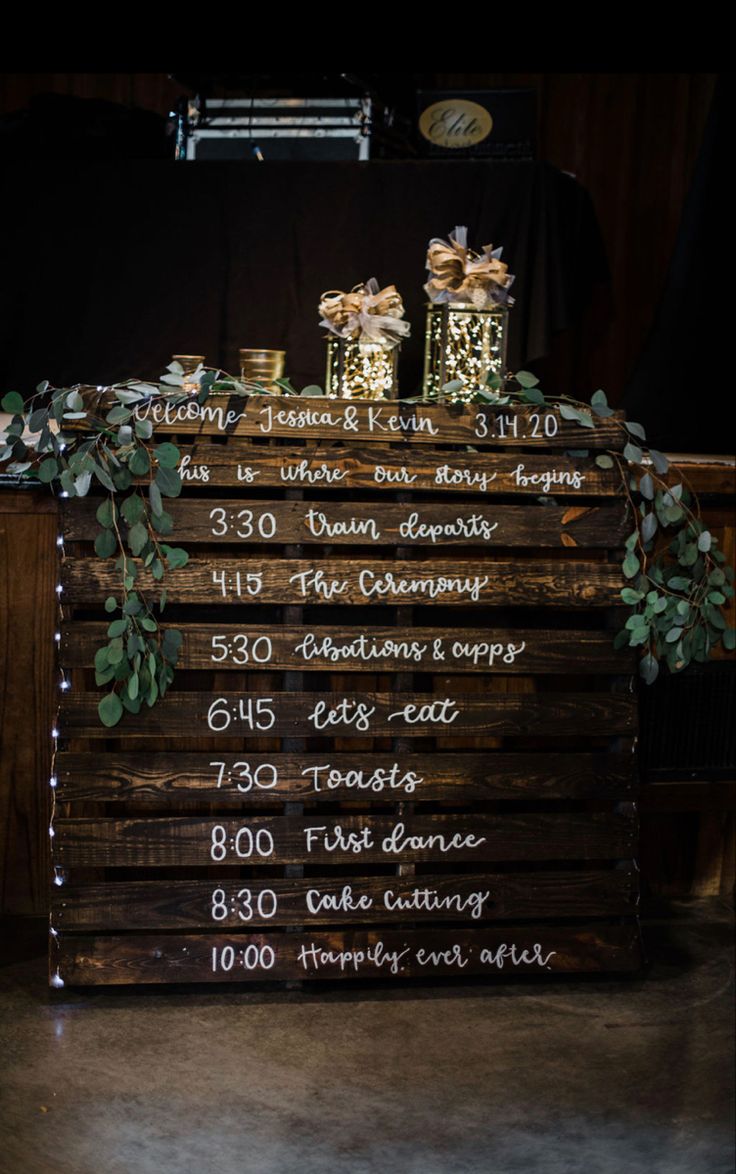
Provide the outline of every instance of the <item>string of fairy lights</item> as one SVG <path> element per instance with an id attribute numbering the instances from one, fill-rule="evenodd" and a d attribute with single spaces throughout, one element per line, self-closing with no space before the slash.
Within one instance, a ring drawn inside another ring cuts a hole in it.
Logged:
<path id="1" fill-rule="evenodd" d="M 63 886 L 66 880 L 63 868 L 54 858 L 55 819 L 57 802 L 56 797 L 58 783 L 57 766 L 58 745 L 60 736 L 59 723 L 61 705 L 57 705 L 55 718 L 51 730 L 52 749 L 49 782 L 50 796 L 49 834 L 53 875 L 53 884 L 58 887 Z M 61 633 L 60 629 L 64 622 L 65 618 L 62 600 L 63 584 L 59 581 L 56 586 L 58 627 L 54 636 L 57 660 L 60 677 L 58 686 L 61 692 L 67 692 L 71 687 L 71 683 L 60 660 Z M 54 923 L 54 907 L 52 899 L 49 915 L 49 934 L 56 960 L 51 964 L 50 985 L 55 988 L 62 988 L 65 984 L 60 972 L 60 931 Z M 64 563 L 66 556 L 63 532 L 56 539 L 60 567 Z M 66 491 L 61 491 L 59 496 L 65 498 L 69 496 Z"/>

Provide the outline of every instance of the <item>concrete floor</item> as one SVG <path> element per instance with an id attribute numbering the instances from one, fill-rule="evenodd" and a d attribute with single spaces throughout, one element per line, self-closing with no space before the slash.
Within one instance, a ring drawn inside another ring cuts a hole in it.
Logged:
<path id="1" fill-rule="evenodd" d="M 733 1174 L 733 971 L 730 910 L 717 901 L 675 905 L 643 922 L 651 966 L 646 975 L 632 980 L 481 986 L 286 991 L 113 989 L 48 994 L 40 935 L 5 935 L 5 957 L 0 963 L 0 1171 L 4 1174 L 362 1174 L 505 1174 L 514 1170 L 547 1174 Z"/>

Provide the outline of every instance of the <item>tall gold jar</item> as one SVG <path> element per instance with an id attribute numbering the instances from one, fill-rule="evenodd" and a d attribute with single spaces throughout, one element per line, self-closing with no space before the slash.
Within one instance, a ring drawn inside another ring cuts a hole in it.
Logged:
<path id="1" fill-rule="evenodd" d="M 326 396 L 348 399 L 376 400 L 397 398 L 397 367 L 399 344 L 389 346 L 382 342 L 349 340 L 333 335 L 328 335 L 327 343 Z"/>
<path id="2" fill-rule="evenodd" d="M 506 366 L 508 307 L 492 305 L 486 309 L 478 309 L 471 303 L 429 303 L 427 310 L 424 361 L 423 394 L 427 399 L 445 399 L 452 402 L 469 402 L 477 388 L 485 386 L 489 374 L 505 375 Z M 451 393 L 442 393 L 442 386 L 456 380 L 462 380 L 463 387 Z"/>

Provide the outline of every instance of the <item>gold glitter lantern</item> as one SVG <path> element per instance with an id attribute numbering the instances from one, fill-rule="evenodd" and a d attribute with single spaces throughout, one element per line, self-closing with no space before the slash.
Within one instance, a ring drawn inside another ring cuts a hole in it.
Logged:
<path id="1" fill-rule="evenodd" d="M 375 400 L 396 397 L 396 380 L 399 345 L 388 346 L 381 342 L 352 340 L 329 335 L 327 341 L 326 396 L 350 399 Z"/>
<path id="2" fill-rule="evenodd" d="M 508 310 L 505 306 L 493 305 L 484 309 L 477 309 L 472 303 L 456 302 L 429 303 L 427 310 L 423 387 L 423 393 L 426 398 L 463 402 L 471 400 L 476 389 L 485 385 L 489 373 L 504 376 L 506 365 Z M 443 394 L 441 390 L 447 383 L 458 380 L 463 381 L 463 387 L 453 392 Z"/>

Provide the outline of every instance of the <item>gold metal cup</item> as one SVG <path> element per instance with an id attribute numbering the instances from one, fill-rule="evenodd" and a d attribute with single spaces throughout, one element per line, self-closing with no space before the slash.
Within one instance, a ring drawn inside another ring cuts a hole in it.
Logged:
<path id="1" fill-rule="evenodd" d="M 244 382 L 256 382 L 262 384 L 275 394 L 280 394 L 281 390 L 275 381 L 282 378 L 284 374 L 286 352 L 282 350 L 255 348 L 241 348 L 239 352 L 241 376 Z"/>

